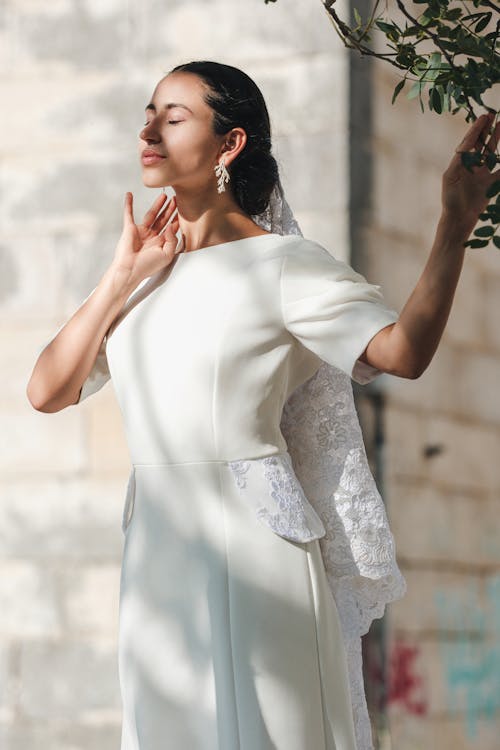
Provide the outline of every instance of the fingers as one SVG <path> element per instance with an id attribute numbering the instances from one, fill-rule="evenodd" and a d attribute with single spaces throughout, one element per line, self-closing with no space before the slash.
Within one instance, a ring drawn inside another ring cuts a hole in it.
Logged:
<path id="1" fill-rule="evenodd" d="M 145 214 L 143 220 L 143 225 L 149 228 L 152 226 L 160 210 L 164 204 L 167 199 L 167 195 L 162 193 L 153 203 L 151 207 Z"/>
<path id="2" fill-rule="evenodd" d="M 500 120 L 494 128 L 486 146 L 487 150 L 492 153 L 495 153 L 500 139 Z"/>
<path id="3" fill-rule="evenodd" d="M 176 199 L 175 201 L 175 195 L 169 202 L 166 207 L 156 218 L 152 224 L 150 228 L 154 231 L 158 233 L 162 231 L 173 215 L 177 208 Z"/>
<path id="4" fill-rule="evenodd" d="M 124 226 L 134 224 L 133 209 L 133 195 L 130 191 L 125 194 L 124 208 L 124 212 L 123 216 Z"/>
<path id="5" fill-rule="evenodd" d="M 477 119 L 469 129 L 456 150 L 457 153 L 466 151 L 481 150 L 485 144 L 485 141 L 494 118 L 493 113 L 486 113 L 477 118 Z"/>

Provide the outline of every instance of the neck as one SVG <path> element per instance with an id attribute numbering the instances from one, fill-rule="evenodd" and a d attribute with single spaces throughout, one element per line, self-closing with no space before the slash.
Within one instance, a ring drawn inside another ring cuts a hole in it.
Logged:
<path id="1" fill-rule="evenodd" d="M 258 234 L 264 231 L 239 207 L 228 190 L 220 194 L 212 190 L 193 192 L 176 189 L 176 199 L 180 231 L 184 237 L 185 252 Z"/>

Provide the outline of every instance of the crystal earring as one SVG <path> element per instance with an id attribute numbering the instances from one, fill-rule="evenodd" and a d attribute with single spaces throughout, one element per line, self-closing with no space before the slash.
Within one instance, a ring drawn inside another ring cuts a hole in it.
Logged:
<path id="1" fill-rule="evenodd" d="M 220 163 L 215 166 L 214 170 L 218 179 L 218 193 L 225 192 L 224 182 L 229 182 L 230 176 L 225 166 L 224 159 L 223 156 Z"/>

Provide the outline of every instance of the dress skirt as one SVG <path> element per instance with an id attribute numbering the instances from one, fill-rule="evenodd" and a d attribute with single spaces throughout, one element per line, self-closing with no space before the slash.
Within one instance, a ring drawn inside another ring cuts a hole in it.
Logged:
<path id="1" fill-rule="evenodd" d="M 124 544 L 120 590 L 119 631 L 119 671 L 123 708 L 122 750 L 356 750 L 344 644 L 336 607 L 326 576 L 318 540 L 301 543 L 282 538 L 259 519 L 238 490 L 227 461 L 211 460 L 197 462 L 133 465 L 124 512 Z"/>

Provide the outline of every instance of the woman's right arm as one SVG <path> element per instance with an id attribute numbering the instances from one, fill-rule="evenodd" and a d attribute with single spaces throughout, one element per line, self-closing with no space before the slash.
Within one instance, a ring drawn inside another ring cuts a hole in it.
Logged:
<path id="1" fill-rule="evenodd" d="M 105 335 L 117 315 L 133 290 L 127 281 L 128 275 L 119 269 L 110 266 L 91 295 L 40 354 L 36 363 L 27 387 L 27 396 L 34 409 L 45 412 L 56 412 L 70 405 L 78 402 L 83 383 L 90 373 Z"/>
<path id="2" fill-rule="evenodd" d="M 170 200 L 165 211 L 161 212 L 166 196 L 161 196 L 146 214 L 142 225 L 136 225 L 133 218 L 132 195 L 128 192 L 125 201 L 123 230 L 111 264 L 92 293 L 40 354 L 36 362 L 26 390 L 28 398 L 33 407 L 39 411 L 53 413 L 78 402 L 83 384 L 91 372 L 104 337 L 130 295 L 142 280 L 155 273 L 171 263 L 176 252 L 177 240 L 175 234 L 178 228 L 178 216 L 169 223 L 175 209 L 175 199 Z"/>

